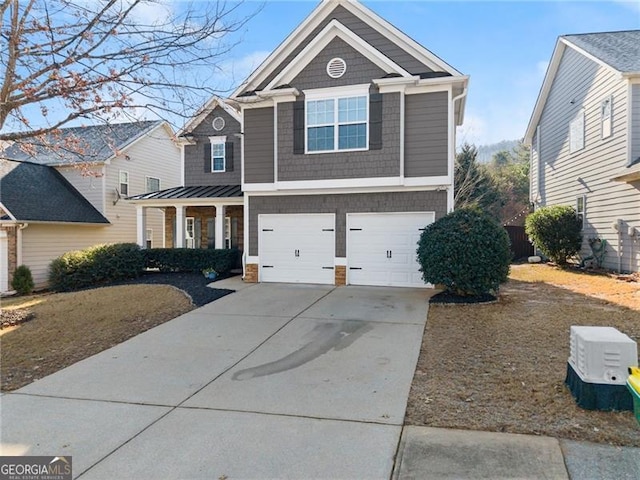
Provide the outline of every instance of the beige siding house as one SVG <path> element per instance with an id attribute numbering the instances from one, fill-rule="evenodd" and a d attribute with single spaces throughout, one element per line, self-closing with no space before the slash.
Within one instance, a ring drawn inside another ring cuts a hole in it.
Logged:
<path id="1" fill-rule="evenodd" d="M 640 57 L 638 53 L 640 31 L 624 31 L 563 36 L 559 38 L 525 137 L 525 142 L 531 146 L 531 200 L 536 207 L 565 204 L 574 206 L 584 220 L 582 258 L 592 255 L 589 240 L 596 238 L 607 242 L 603 266 L 612 270 L 634 272 L 640 270 Z"/>
<path id="2" fill-rule="evenodd" d="M 97 244 L 141 241 L 144 246 L 165 247 L 165 220 L 163 210 L 154 208 L 149 209 L 143 239 L 138 239 L 136 228 L 136 208 L 125 201 L 125 197 L 179 185 L 181 180 L 180 150 L 176 145 L 170 128 L 165 122 L 153 121 L 77 128 L 63 130 L 63 134 L 74 135 L 85 140 L 86 150 L 83 155 L 64 158 L 42 151 L 30 156 L 19 150 L 9 148 L 2 153 L 2 167 L 0 202 L 4 214 L 0 220 L 0 231 L 5 232 L 0 247 L 16 252 L 13 256 L 6 254 L 7 260 L 0 263 L 0 291 L 9 290 L 12 273 L 17 265 L 25 264 L 31 269 L 37 289 L 46 287 L 50 261 L 66 252 L 85 248 Z"/>

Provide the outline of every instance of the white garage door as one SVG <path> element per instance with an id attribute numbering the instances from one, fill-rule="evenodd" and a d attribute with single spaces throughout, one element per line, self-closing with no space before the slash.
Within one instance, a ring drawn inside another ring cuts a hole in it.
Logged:
<path id="1" fill-rule="evenodd" d="M 279 215 L 259 215 L 259 239 L 260 281 L 265 282 L 312 283 L 333 284 L 335 280 L 334 271 L 335 249 L 335 214 L 285 214 Z"/>
<path id="2" fill-rule="evenodd" d="M 435 220 L 435 212 L 421 212 L 419 213 L 386 213 L 364 214 L 347 214 L 347 253 L 348 283 L 355 285 L 425 287 L 416 257 L 417 243 L 424 228 Z"/>

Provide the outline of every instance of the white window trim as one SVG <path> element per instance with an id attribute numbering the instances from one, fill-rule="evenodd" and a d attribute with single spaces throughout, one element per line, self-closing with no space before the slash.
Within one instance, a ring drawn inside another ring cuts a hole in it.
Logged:
<path id="1" fill-rule="evenodd" d="M 191 249 L 195 248 L 195 217 L 185 217 L 185 247 Z M 191 223 L 193 228 L 192 229 L 193 235 L 189 237 L 189 223 Z"/>
<path id="2" fill-rule="evenodd" d="M 369 128 L 370 124 L 369 97 L 369 84 L 357 85 L 335 88 L 327 88 L 308 90 L 304 90 L 305 98 L 305 126 L 304 130 L 305 138 L 305 154 L 319 154 L 348 152 L 365 151 L 369 151 Z M 353 97 L 365 97 L 366 119 L 366 134 L 365 147 L 361 148 L 345 149 L 339 149 L 339 125 L 359 124 L 363 121 L 339 123 L 338 99 Z M 309 127 L 307 119 L 308 101 L 320 101 L 323 100 L 334 100 L 334 122 L 329 124 L 323 124 L 315 125 L 312 127 L 334 126 L 334 149 L 326 150 L 318 150 L 310 151 L 308 148 L 308 131 Z"/>
<path id="3" fill-rule="evenodd" d="M 610 95 L 601 101 L 600 106 L 600 112 L 601 134 L 601 139 L 605 140 L 613 136 L 613 95 Z M 609 114 L 608 118 L 604 118 L 602 110 L 605 102 L 609 101 Z M 605 135 L 605 121 L 608 120 L 608 134 Z"/>
<path id="4" fill-rule="evenodd" d="M 569 153 L 572 154 L 579 152 L 585 149 L 586 144 L 585 133 L 585 126 L 586 120 L 585 109 L 581 108 L 577 114 L 572 119 L 569 124 Z M 581 131 L 582 139 L 581 145 L 578 149 L 574 147 L 574 140 L 573 136 L 574 128 L 574 124 L 582 117 L 582 127 Z"/>
<path id="5" fill-rule="evenodd" d="M 579 218 L 581 218 L 582 222 L 582 228 L 584 228 L 586 220 L 586 206 L 587 208 L 586 199 L 586 195 L 578 195 L 576 198 L 576 213 Z M 582 209 L 579 208 L 580 204 L 580 200 L 582 200 Z"/>
<path id="6" fill-rule="evenodd" d="M 122 195 L 129 196 L 131 195 L 130 186 L 130 176 L 128 171 L 123 170 L 119 170 L 118 175 L 118 190 Z M 122 190 L 122 186 L 123 184 L 127 185 L 127 193 L 123 193 Z M 126 182 L 122 182 L 122 174 L 126 174 Z"/>
<path id="7" fill-rule="evenodd" d="M 214 136 L 209 138 L 211 145 L 211 160 L 210 169 L 211 173 L 222 173 L 226 172 L 226 142 L 227 136 Z M 222 170 L 214 170 L 214 164 L 213 145 L 223 144 L 224 153 L 223 157 L 223 166 Z"/>
<path id="8" fill-rule="evenodd" d="M 153 244 L 153 229 L 149 228 L 146 228 L 145 235 L 145 247 L 148 248 L 152 248 Z"/>
<path id="9" fill-rule="evenodd" d="M 158 190 L 156 191 L 160 191 L 161 189 L 161 182 L 160 178 L 156 177 L 146 176 L 145 179 L 145 185 L 147 192 L 150 192 L 149 187 L 149 183 L 148 185 L 149 180 L 153 179 L 158 181 Z"/>
<path id="10" fill-rule="evenodd" d="M 232 248 L 231 241 L 231 217 L 227 216 L 225 217 L 224 234 L 224 249 L 228 249 Z"/>

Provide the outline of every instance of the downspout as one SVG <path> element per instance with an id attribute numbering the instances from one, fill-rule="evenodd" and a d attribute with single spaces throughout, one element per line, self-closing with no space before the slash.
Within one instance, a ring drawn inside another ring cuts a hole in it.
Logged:
<path id="1" fill-rule="evenodd" d="M 455 208 L 454 204 L 455 200 L 455 160 L 456 138 L 456 129 L 455 120 L 454 118 L 453 135 L 453 162 L 451 174 L 452 176 L 452 182 L 449 191 L 449 199 L 451 207 L 452 212 Z M 455 106 L 457 101 L 462 99 L 467 96 L 469 86 L 465 85 L 462 92 L 457 96 L 452 98 L 452 102 L 453 114 L 455 118 Z"/>
<path id="2" fill-rule="evenodd" d="M 17 266 L 23 265 L 22 258 L 22 230 L 26 229 L 29 225 L 28 223 L 24 223 L 18 225 L 16 232 L 16 260 Z"/>

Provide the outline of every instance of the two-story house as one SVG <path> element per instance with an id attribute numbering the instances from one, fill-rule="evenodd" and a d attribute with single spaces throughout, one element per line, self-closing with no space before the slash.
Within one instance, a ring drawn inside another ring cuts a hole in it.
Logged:
<path id="1" fill-rule="evenodd" d="M 163 247 L 165 236 L 164 210 L 149 209 L 147 224 L 141 239 L 137 237 L 135 207 L 126 203 L 123 199 L 130 195 L 167 188 L 180 184 L 180 150 L 176 144 L 172 130 L 165 122 L 157 121 L 138 122 L 65 128 L 25 151 L 14 144 L 0 153 L 0 291 L 10 290 L 11 276 L 17 265 L 25 264 L 31 269 L 37 289 L 46 286 L 50 261 L 68 251 L 83 249 L 96 244 L 139 241 L 147 247 Z"/>
<path id="2" fill-rule="evenodd" d="M 583 258 L 592 255 L 589 240 L 598 239 L 605 244 L 603 267 L 620 271 L 640 271 L 640 30 L 568 35 L 559 37 L 525 136 L 525 142 L 531 146 L 531 200 L 536 208 L 561 204 L 573 205 L 583 222 Z"/>
<path id="3" fill-rule="evenodd" d="M 243 250 L 245 281 L 404 286 L 424 286 L 416 259 L 417 241 L 423 228 L 453 209 L 453 183 L 455 127 L 462 124 L 468 78 L 357 1 L 324 0 L 227 100 L 213 99 L 183 131 L 184 188 L 133 198 L 139 208 L 139 231 L 144 228 L 144 208 L 164 206 L 175 211 L 174 246 L 236 246 Z"/>

